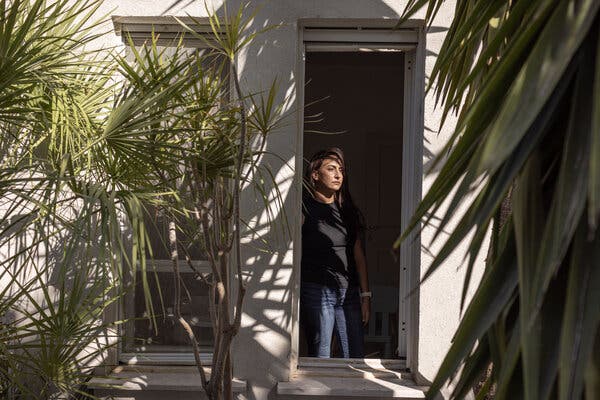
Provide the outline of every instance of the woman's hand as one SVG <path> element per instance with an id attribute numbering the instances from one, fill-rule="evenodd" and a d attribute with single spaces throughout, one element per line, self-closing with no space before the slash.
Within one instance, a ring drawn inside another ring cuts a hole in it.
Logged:
<path id="1" fill-rule="evenodd" d="M 364 327 L 368 324 L 370 316 L 370 297 L 362 297 L 361 300 L 361 304 L 362 320 Z"/>

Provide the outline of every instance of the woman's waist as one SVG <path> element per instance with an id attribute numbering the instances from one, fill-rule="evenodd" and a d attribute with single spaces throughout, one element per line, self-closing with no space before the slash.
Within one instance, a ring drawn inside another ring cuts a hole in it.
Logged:
<path id="1" fill-rule="evenodd" d="M 328 271 L 346 271 L 355 269 L 355 263 L 353 259 L 346 257 L 324 257 L 304 258 L 301 261 L 301 267 L 303 270 Z"/>
<path id="2" fill-rule="evenodd" d="M 309 282 L 322 284 L 339 286 L 340 284 L 343 286 L 347 286 L 348 282 L 352 283 L 357 281 L 357 273 L 354 265 L 350 265 L 347 267 L 334 267 L 325 265 L 303 264 L 301 266 L 301 282 Z"/>

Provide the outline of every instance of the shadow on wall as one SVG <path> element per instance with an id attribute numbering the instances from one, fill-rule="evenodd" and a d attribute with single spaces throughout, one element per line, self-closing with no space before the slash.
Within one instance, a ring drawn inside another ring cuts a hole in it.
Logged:
<path id="1" fill-rule="evenodd" d="M 247 380 L 251 387 L 251 398 L 276 398 L 276 382 L 289 379 L 291 348 L 291 333 L 293 324 L 292 303 L 294 279 L 293 244 L 289 233 L 294 231 L 299 200 L 297 175 L 302 171 L 295 172 L 296 158 L 300 149 L 297 142 L 297 107 L 295 90 L 298 78 L 296 67 L 298 58 L 296 42 L 298 18 L 322 17 L 355 18 L 364 17 L 359 10 L 364 10 L 364 0 L 340 0 L 327 2 L 327 11 L 322 13 L 317 1 L 311 8 L 305 2 L 277 0 L 264 4 L 248 28 L 250 32 L 260 30 L 269 25 L 283 25 L 278 29 L 272 30 L 258 37 L 244 52 L 244 59 L 239 66 L 242 84 L 250 91 L 259 92 L 266 89 L 272 80 L 277 78 L 279 87 L 278 101 L 282 102 L 289 98 L 286 110 L 289 114 L 283 127 L 269 137 L 264 155 L 259 164 L 273 173 L 284 203 L 273 208 L 280 211 L 272 216 L 275 224 L 268 224 L 263 205 L 251 188 L 245 188 L 242 194 L 243 218 L 250 223 L 250 227 L 244 234 L 243 256 L 245 268 L 244 273 L 247 285 L 242 325 L 233 349 L 236 377 Z M 369 15 L 374 15 L 397 18 L 397 13 L 384 2 L 369 2 Z M 177 10 L 194 4 L 189 0 L 175 0 L 164 10 L 164 14 L 175 14 Z M 226 4 L 229 11 L 236 10 L 241 2 L 230 0 Z M 272 202 L 276 202 L 276 189 L 272 189 L 270 197 Z M 198 2 L 198 12 L 205 15 L 203 5 Z M 220 16 L 225 12 L 221 5 L 215 10 Z"/>
<path id="2" fill-rule="evenodd" d="M 236 376 L 249 382 L 254 397 L 261 398 L 276 398 L 276 382 L 289 379 L 292 325 L 298 322 L 293 320 L 294 275 L 300 272 L 293 270 L 293 246 L 290 236 L 284 232 L 287 225 L 293 233 L 300 193 L 296 189 L 299 185 L 297 179 L 303 171 L 294 171 L 297 157 L 302 150 L 297 142 L 297 109 L 295 88 L 297 83 L 297 18 L 333 17 L 358 18 L 365 17 L 359 12 L 365 8 L 362 0 L 341 0 L 327 2 L 330 11 L 321 14 L 317 4 L 308 14 L 306 2 L 290 1 L 281 1 L 266 3 L 256 16 L 249 27 L 249 31 L 258 31 L 268 25 L 283 25 L 260 36 L 245 50 L 245 58 L 239 66 L 242 84 L 254 91 L 264 90 L 273 78 L 277 78 L 279 85 L 279 101 L 283 101 L 286 94 L 292 100 L 287 107 L 289 114 L 284 127 L 270 136 L 267 142 L 266 154 L 260 164 L 272 170 L 284 200 L 282 208 L 286 212 L 277 214 L 273 228 L 265 224 L 263 207 L 250 190 L 244 190 L 244 218 L 255 223 L 247 233 L 243 251 L 247 288 L 242 326 L 234 347 Z M 369 14 L 397 18 L 397 13 L 384 2 L 369 2 Z M 236 10 L 241 1 L 227 1 L 228 10 Z M 186 1 L 176 1 L 165 12 L 170 13 Z M 222 7 L 217 10 L 217 14 L 225 12 Z"/>

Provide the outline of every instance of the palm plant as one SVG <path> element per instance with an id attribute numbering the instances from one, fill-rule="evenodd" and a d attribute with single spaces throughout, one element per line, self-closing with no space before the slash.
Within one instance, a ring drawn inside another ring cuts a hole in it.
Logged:
<path id="1" fill-rule="evenodd" d="M 72 4 L 62 0 L 48 5 L 45 1 L 21 2 L 1 1 L 0 6 L 0 124 L 1 139 L 0 188 L 2 201 L 0 221 L 0 246 L 2 253 L 0 312 L 1 317 L 0 388 L 3 397 L 48 398 L 60 393 L 78 393 L 87 377 L 83 369 L 90 360 L 101 358 L 111 340 L 107 325 L 98 322 L 98 317 L 114 298 L 106 291 L 112 286 L 103 270 L 110 263 L 105 254 L 89 255 L 93 223 L 90 219 L 99 213 L 91 196 L 81 197 L 77 207 L 91 212 L 80 216 L 69 208 L 77 203 L 74 195 L 65 191 L 75 173 L 72 161 L 66 156 L 88 139 L 94 122 L 99 116 L 99 100 L 105 100 L 111 89 L 103 85 L 112 68 L 101 60 L 85 62 L 91 56 L 83 49 L 98 36 L 92 33 L 97 26 L 90 17 L 98 8 L 98 2 L 83 1 Z M 75 250 L 82 243 L 87 245 L 87 253 Z"/>
<path id="2" fill-rule="evenodd" d="M 243 8 L 229 20 L 223 37 L 217 18 L 211 18 L 217 40 L 209 45 L 225 56 L 207 66 L 203 57 L 185 54 L 181 41 L 174 43 L 174 55 L 159 49 L 156 36 L 142 50 L 130 45 L 131 59 L 104 51 L 92 51 L 100 22 L 91 19 L 101 3 L 97 0 L 17 1 L 0 0 L 0 149 L 0 193 L 3 200 L 0 215 L 1 282 L 0 299 L 0 390 L 3 396 L 30 398 L 83 395 L 90 367 L 101 363 L 108 347 L 115 344 L 118 321 L 102 321 L 101 315 L 141 279 L 149 318 L 155 318 L 164 310 L 154 310 L 150 288 L 152 248 L 145 216 L 150 206 L 160 208 L 172 221 L 168 244 L 172 246 L 174 272 L 178 274 L 176 251 L 187 252 L 186 246 L 197 246 L 211 258 L 212 275 L 202 277 L 211 286 L 214 330 L 218 339 L 210 384 L 198 357 L 199 371 L 208 393 L 212 398 L 226 397 L 231 379 L 230 344 L 239 327 L 244 288 L 241 276 L 240 239 L 244 224 L 239 212 L 241 186 L 253 185 L 269 210 L 281 196 L 268 197 L 265 185 L 273 182 L 269 170 L 260 165 L 266 135 L 280 125 L 282 107 L 275 104 L 276 85 L 266 95 L 241 93 L 234 63 L 236 53 L 256 35 L 243 33 L 251 21 L 242 15 Z M 233 319 L 229 303 L 230 253 L 234 248 L 237 255 L 238 304 Z M 232 101 L 224 82 L 234 79 L 238 99 Z M 185 296 L 178 284 L 176 304 Z M 193 333 L 188 329 L 192 346 L 197 343 Z M 124 234 L 123 226 L 129 227 L 130 237 Z M 188 322 L 178 314 L 182 327 Z"/>
<path id="3" fill-rule="evenodd" d="M 57 237 L 38 240 L 49 230 L 35 225 L 49 221 L 33 223 L 28 231 L 4 244 L 10 244 L 15 255 L 3 263 L 2 277 L 11 281 L 3 288 L 0 306 L 4 321 L 0 334 L 2 342 L 2 358 L 0 362 L 1 390 L 4 398 L 44 399 L 53 397 L 59 394 L 85 395 L 84 386 L 90 375 L 92 367 L 101 363 L 107 349 L 117 343 L 114 331 L 115 322 L 102 322 L 102 314 L 116 299 L 114 283 L 98 264 L 103 260 L 84 254 L 92 249 L 95 238 L 87 236 L 87 228 L 93 215 L 82 213 L 85 218 L 72 221 L 74 229 L 52 229 Z M 33 248 L 48 251 L 37 260 L 27 259 L 34 255 Z M 60 238 L 62 244 L 60 248 L 50 242 Z"/>
<path id="4" fill-rule="evenodd" d="M 431 399 L 451 377 L 457 378 L 452 398 L 463 398 L 491 364 L 491 371 L 478 398 L 483 398 L 494 384 L 496 399 L 600 398 L 600 230 L 600 100 L 600 3 L 592 0 L 557 0 L 553 1 L 458 1 L 455 14 L 428 83 L 443 105 L 444 119 L 451 111 L 459 114 L 454 133 L 434 163 L 442 167 L 414 216 L 409 229 L 415 229 L 422 220 L 427 225 L 435 214 L 441 215 L 441 224 L 436 228 L 437 238 L 469 194 L 476 193 L 423 277 L 427 279 L 469 233 L 473 233 L 468 246 L 468 258 L 462 298 L 464 303 L 474 263 L 491 226 L 492 237 L 485 271 L 428 394 Z M 427 21 L 432 21 L 444 0 L 410 0 L 403 20 L 427 4 Z M 500 215 L 502 201 L 511 205 L 505 218 Z"/>
<path id="5" fill-rule="evenodd" d="M 171 62 L 182 58 L 184 67 L 180 72 L 190 84 L 178 91 L 177 112 L 168 121 L 177 133 L 169 139 L 165 157 L 173 158 L 169 169 L 155 158 L 136 164 L 144 166 L 143 177 L 152 176 L 153 189 L 161 188 L 154 199 L 144 199 L 158 208 L 168 221 L 168 232 L 162 239 L 169 253 L 175 279 L 174 316 L 189 338 L 203 388 L 210 399 L 232 398 L 232 363 L 230 351 L 233 340 L 240 328 L 245 288 L 242 270 L 241 242 L 242 234 L 250 224 L 242 219 L 240 209 L 242 187 L 253 188 L 267 213 L 268 225 L 275 226 L 273 217 L 282 206 L 282 198 L 269 168 L 259 162 L 264 153 L 267 135 L 280 126 L 283 120 L 283 104 L 276 104 L 277 85 L 274 81 L 267 93 L 245 94 L 241 89 L 236 64 L 236 54 L 269 26 L 258 32 L 246 32 L 254 14 L 245 16 L 243 3 L 234 14 L 229 15 L 226 10 L 222 20 L 210 11 L 209 22 L 213 33 L 208 37 L 197 34 L 194 28 L 180 21 L 188 34 L 204 42 L 209 50 L 205 54 L 192 56 L 175 52 L 165 64 L 162 52 L 157 50 L 156 41 L 143 52 L 137 52 L 131 43 L 136 62 L 131 66 L 123 59 L 120 64 L 128 81 L 144 83 L 173 72 Z M 209 287 L 209 308 L 214 340 L 213 356 L 209 377 L 201 360 L 199 339 L 181 310 L 184 290 L 179 254 L 183 254 L 187 265 Z M 210 273 L 204 274 L 194 268 L 190 254 L 192 247 L 201 248 L 209 264 Z M 146 143 L 159 140 L 159 149 L 165 146 L 164 138 L 158 139 L 153 132 L 145 138 Z M 141 157 L 157 148 L 154 142 L 149 149 L 140 151 Z M 233 82 L 235 96 L 230 96 L 229 82 Z M 275 196 L 266 192 L 267 186 L 275 189 Z M 234 278 L 237 284 L 235 289 L 230 283 Z M 235 293 L 235 305 L 229 303 Z M 153 307 L 148 297 L 148 308 Z"/>

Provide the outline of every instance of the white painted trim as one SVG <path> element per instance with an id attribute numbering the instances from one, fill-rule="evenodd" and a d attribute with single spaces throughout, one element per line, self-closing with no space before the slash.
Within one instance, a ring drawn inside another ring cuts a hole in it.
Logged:
<path id="1" fill-rule="evenodd" d="M 214 35 L 214 32 L 207 17 L 189 17 L 184 16 L 180 17 L 168 16 L 112 16 L 112 19 L 115 32 L 118 36 L 122 36 L 123 41 L 126 42 L 131 38 L 135 46 L 146 44 L 154 33 L 157 38 L 157 44 L 163 46 L 175 46 L 182 37 L 186 38 L 182 41 L 182 46 L 188 48 L 211 48 Z M 204 38 L 204 40 L 193 36 L 181 23 L 187 25 Z"/>
<path id="2" fill-rule="evenodd" d="M 405 360 L 399 359 L 338 359 L 334 358 L 326 359 L 322 359 L 310 357 L 298 357 L 298 368 L 342 368 L 346 367 L 363 368 L 371 368 L 386 369 L 398 371 L 406 368 Z"/>
<path id="3" fill-rule="evenodd" d="M 409 44 L 403 45 L 372 43 L 329 43 L 313 42 L 311 43 L 305 43 L 305 50 L 311 52 L 400 52 L 413 50 L 416 46 Z"/>
<path id="4" fill-rule="evenodd" d="M 412 59 L 413 65 L 411 87 L 408 99 L 411 105 L 410 124 L 405 134 L 405 139 L 410 141 L 410 145 L 405 147 L 403 157 L 407 158 L 407 169 L 403 168 L 403 182 L 407 187 L 403 187 L 403 193 L 407 196 L 402 201 L 407 203 L 402 218 L 403 230 L 407 227 L 409 220 L 414 213 L 421 199 L 422 193 L 423 167 L 424 111 L 425 77 L 425 55 L 426 37 L 423 25 L 419 30 L 419 38 L 416 50 L 408 54 Z M 405 251 L 401 252 L 402 266 L 408 266 L 407 293 L 411 293 L 407 303 L 407 351 L 406 360 L 408 368 L 414 373 L 418 371 L 419 322 L 420 302 L 419 291 L 421 267 L 420 263 L 421 249 L 420 235 L 414 231 L 403 243 Z"/>
<path id="5" fill-rule="evenodd" d="M 362 18 L 350 18 L 346 19 L 332 18 L 303 18 L 298 20 L 298 25 L 305 30 L 308 31 L 312 29 L 320 29 L 324 28 L 329 29 L 337 29 L 342 28 L 375 30 L 378 29 L 395 29 L 398 21 L 398 18 L 384 18 L 380 19 Z M 409 19 L 402 24 L 401 29 L 419 29 L 425 25 L 425 20 L 421 19 Z"/>
<path id="6" fill-rule="evenodd" d="M 124 31 L 129 32 L 143 32 L 148 34 L 152 32 L 161 33 L 180 33 L 185 32 L 185 28 L 177 21 L 179 20 L 189 26 L 194 28 L 196 32 L 203 33 L 211 33 L 213 32 L 207 17 L 192 17 L 184 16 L 175 18 L 174 16 L 118 16 L 114 15 L 112 18 L 115 33 L 120 36 Z"/>
<path id="7" fill-rule="evenodd" d="M 414 125 L 413 117 L 415 110 L 414 98 L 415 78 L 415 51 L 405 52 L 404 79 L 403 116 L 402 163 L 401 230 L 404 231 L 412 214 L 412 209 L 414 190 L 412 182 L 415 159 L 414 148 L 415 148 Z M 407 296 L 410 290 L 410 250 L 408 242 L 403 242 L 400 247 L 399 267 L 400 281 L 398 304 L 399 313 L 398 324 L 399 340 L 398 338 L 400 356 L 407 358 L 409 351 L 410 343 L 408 339 L 410 327 L 409 316 L 411 311 Z"/>
<path id="8" fill-rule="evenodd" d="M 417 33 L 413 30 L 375 30 L 349 29 L 331 29 L 305 30 L 303 37 L 304 43 L 313 42 L 332 42 L 355 43 L 378 43 L 403 44 L 401 43 L 412 44 L 417 43 Z"/>
<path id="9" fill-rule="evenodd" d="M 293 251 L 293 269 L 291 282 L 292 290 L 291 301 L 292 317 L 291 340 L 291 347 L 289 360 L 290 364 L 290 377 L 297 370 L 299 361 L 299 310 L 301 243 L 302 213 L 302 190 L 303 160 L 304 122 L 305 78 L 305 55 L 304 32 L 303 26 L 299 22 L 298 26 L 297 59 L 296 69 L 297 73 L 296 88 L 296 97 L 298 113 L 296 139 L 295 176 L 294 185 L 297 194 L 296 201 L 293 205 L 294 209 L 291 220 L 293 224 L 294 229 L 292 233 Z"/>

